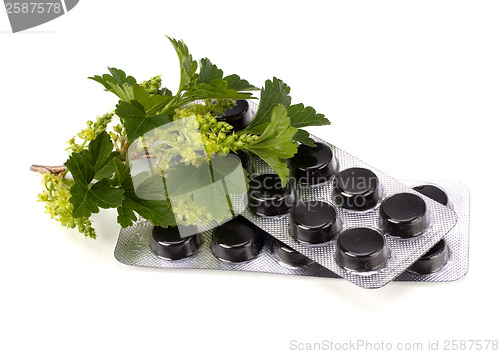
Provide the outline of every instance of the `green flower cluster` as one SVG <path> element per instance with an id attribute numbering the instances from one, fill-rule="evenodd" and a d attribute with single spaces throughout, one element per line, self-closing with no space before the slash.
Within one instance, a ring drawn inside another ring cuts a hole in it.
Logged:
<path id="1" fill-rule="evenodd" d="M 71 187 L 74 183 L 74 181 L 56 176 L 50 173 L 43 174 L 43 181 L 45 188 L 43 192 L 38 195 L 38 201 L 45 202 L 45 211 L 54 219 L 60 222 L 65 227 L 69 229 L 77 228 L 79 232 L 83 234 L 87 237 L 95 239 L 97 235 L 93 227 L 89 218 L 73 218 L 73 206 L 68 199 L 71 197 L 70 190 Z"/>
<path id="2" fill-rule="evenodd" d="M 148 80 L 144 81 L 139 85 L 142 87 L 149 93 L 152 94 L 159 94 L 161 89 L 162 82 L 161 75 L 157 75 Z"/>
<path id="3" fill-rule="evenodd" d="M 235 100 L 229 99 L 219 99 L 215 100 L 205 99 L 204 102 L 205 112 L 209 112 L 210 111 L 218 113 L 222 113 L 235 106 L 236 102 Z"/>
<path id="4" fill-rule="evenodd" d="M 192 198 L 183 199 L 177 198 L 172 198 L 171 201 L 173 209 L 177 217 L 176 219 L 177 223 L 186 226 L 194 225 L 198 225 L 203 226 L 212 221 L 214 218 L 211 213 L 202 206 L 198 206 Z"/>
<path id="5" fill-rule="evenodd" d="M 212 109 L 214 105 L 221 107 L 224 105 L 227 110 L 228 102 L 219 103 L 219 100 L 205 105 L 199 104 L 193 104 L 181 109 L 177 109 L 174 118 L 176 120 L 195 116 L 197 121 L 206 153 L 209 159 L 213 155 L 219 153 L 227 154 L 232 151 L 234 152 L 242 149 L 248 144 L 257 140 L 259 135 L 241 134 L 233 131 L 233 126 L 225 122 L 217 120 L 217 115 L 214 114 Z"/>
<path id="6" fill-rule="evenodd" d="M 154 166 L 154 172 L 161 175 L 165 171 L 179 163 L 183 163 L 187 165 L 199 166 L 203 161 L 203 142 L 198 130 L 198 124 L 193 113 L 185 119 L 175 121 L 160 127 L 151 133 L 144 136 L 137 140 L 137 145 L 130 147 L 137 149 L 137 152 L 146 150 L 156 158 L 156 162 Z M 131 151 L 129 149 L 129 157 Z"/>
<path id="7" fill-rule="evenodd" d="M 106 130 L 107 126 L 111 121 L 115 113 L 111 112 L 112 113 L 107 113 L 101 116 L 98 116 L 95 122 L 89 120 L 86 124 L 87 127 L 79 132 L 79 133 L 68 141 L 69 147 L 65 149 L 72 152 L 80 152 L 87 147 L 88 143 L 96 138 L 97 135 Z M 83 141 L 79 143 L 76 142 L 76 137 Z"/>
<path id="8" fill-rule="evenodd" d="M 114 146 L 117 151 L 121 151 L 122 150 L 124 145 L 127 140 L 127 135 L 126 137 L 125 131 L 122 125 L 118 124 L 113 127 L 113 131 L 110 131 L 109 134 L 111 138 L 113 141 Z"/>

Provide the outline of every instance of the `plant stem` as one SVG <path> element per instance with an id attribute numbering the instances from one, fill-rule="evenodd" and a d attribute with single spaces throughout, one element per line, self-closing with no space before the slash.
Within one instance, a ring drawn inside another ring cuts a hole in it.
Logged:
<path id="1" fill-rule="evenodd" d="M 67 170 L 66 166 L 60 165 L 62 166 L 53 166 L 39 165 L 35 164 L 30 166 L 30 170 L 36 172 L 43 173 L 41 174 L 47 173 L 51 173 L 55 175 L 57 175 L 61 173 L 63 173 Z"/>

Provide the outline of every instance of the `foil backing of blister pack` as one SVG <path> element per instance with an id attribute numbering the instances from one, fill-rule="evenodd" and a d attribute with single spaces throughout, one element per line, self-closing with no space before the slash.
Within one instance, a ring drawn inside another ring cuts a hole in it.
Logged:
<path id="1" fill-rule="evenodd" d="M 336 260 L 336 251 L 337 247 L 334 241 L 319 245 L 305 245 L 294 239 L 290 233 L 290 214 L 279 217 L 262 217 L 253 214 L 247 209 L 241 214 L 246 218 L 280 241 L 342 277 L 363 288 L 379 288 L 397 277 L 431 248 L 451 230 L 457 221 L 457 216 L 452 210 L 426 197 L 419 194 L 404 184 L 374 168 L 348 153 L 321 139 L 311 136 L 315 141 L 323 143 L 331 147 L 339 167 L 339 171 L 349 168 L 358 167 L 369 169 L 377 176 L 383 188 L 385 197 L 400 193 L 411 193 L 420 195 L 425 202 L 431 218 L 430 224 L 423 234 L 415 237 L 404 239 L 388 235 L 384 236 L 390 251 L 390 256 L 385 266 L 377 270 L 369 272 L 356 272 L 345 268 L 339 265 Z M 372 228 L 384 233 L 379 224 L 379 204 L 372 209 L 362 212 L 352 211 L 336 207 L 338 217 L 342 220 L 342 230 L 358 227 Z M 323 185 L 311 187 L 295 184 L 296 202 L 314 200 L 323 201 L 334 205 L 333 192 L 334 185 L 332 179 Z M 253 164 L 255 174 L 272 172 L 267 164 L 255 157 Z"/>

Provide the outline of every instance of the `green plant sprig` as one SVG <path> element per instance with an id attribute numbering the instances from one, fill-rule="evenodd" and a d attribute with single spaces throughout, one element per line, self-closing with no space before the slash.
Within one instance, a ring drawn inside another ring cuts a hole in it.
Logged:
<path id="1" fill-rule="evenodd" d="M 261 90 L 259 107 L 250 125 L 242 131 L 234 132 L 232 126 L 217 119 L 216 111 L 221 113 L 233 105 L 236 99 L 254 99 L 251 92 L 258 89 L 236 74 L 224 76 L 223 71 L 205 57 L 199 63 L 193 59 L 184 42 L 167 37 L 178 55 L 180 67 L 180 83 L 175 94 L 163 86 L 160 74 L 140 83 L 120 69 L 108 68 L 109 74 L 89 78 L 105 86 L 105 90 L 114 93 L 119 99 L 114 111 L 100 116 L 94 121 L 88 121 L 86 128 L 68 141 L 69 145 L 67 149 L 70 155 L 63 167 L 52 170 L 48 167 L 35 169 L 44 173 L 44 190 L 39 196 L 39 200 L 46 203 L 46 211 L 66 228 L 76 228 L 88 238 L 97 237 L 89 218 L 101 209 L 116 208 L 118 213 L 117 222 L 124 228 L 133 225 L 139 215 L 157 225 L 166 227 L 178 224 L 195 225 L 217 218 L 217 212 L 195 204 L 191 198 L 174 201 L 177 212 L 181 209 L 181 215 L 174 215 L 171 201 L 166 193 L 163 200 L 142 199 L 137 195 L 126 159 L 131 143 L 159 127 L 187 117 L 195 117 L 204 148 L 209 159 L 213 155 L 245 150 L 260 157 L 274 169 L 285 186 L 289 174 L 286 159 L 293 157 L 299 143 L 315 145 L 303 127 L 331 123 L 321 114 L 317 114 L 315 110 L 302 104 L 291 104 L 290 89 L 284 82 L 276 78 L 267 81 Z M 195 163 L 195 156 L 179 147 L 185 163 Z M 159 161 L 169 153 L 154 145 L 151 149 Z M 156 183 L 155 176 L 150 176 L 143 182 L 152 186 Z M 115 116 L 120 120 L 119 124 L 109 127 Z"/>

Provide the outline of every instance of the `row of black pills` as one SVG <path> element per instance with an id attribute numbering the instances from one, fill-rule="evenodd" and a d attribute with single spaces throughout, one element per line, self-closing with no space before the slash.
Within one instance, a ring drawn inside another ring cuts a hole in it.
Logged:
<path id="1" fill-rule="evenodd" d="M 272 250 L 277 260 L 285 265 L 295 267 L 307 265 L 314 262 L 277 240 L 241 216 L 238 216 L 233 219 L 213 229 L 210 247 L 213 255 L 218 259 L 222 261 L 236 263 L 250 261 L 257 257 L 262 250 L 265 240 L 272 240 Z M 172 227 L 164 228 L 159 226 L 155 226 L 152 231 L 150 242 L 151 249 L 159 257 L 168 261 L 175 261 L 195 256 L 196 252 L 201 245 L 201 238 L 199 234 L 195 234 L 187 237 L 181 237 L 178 227 Z"/>
<path id="2" fill-rule="evenodd" d="M 239 216 L 213 229 L 212 236 L 211 250 L 215 257 L 223 261 L 236 262 L 240 262 L 249 260 L 255 257 L 261 251 L 263 244 L 263 232 L 252 224 L 242 217 Z M 194 234 L 186 237 L 180 237 L 179 226 L 164 228 L 159 226 L 155 226 L 152 231 L 152 235 L 150 243 L 152 249 L 156 254 L 162 258 L 170 260 L 177 260 L 192 256 L 200 246 L 200 238 L 198 234 Z"/>
<path id="3" fill-rule="evenodd" d="M 291 218 L 290 233 L 292 237 L 303 244 L 316 245 L 332 241 L 338 234 L 336 261 L 345 268 L 361 272 L 376 270 L 384 266 L 391 255 L 387 246 L 384 235 L 375 229 L 361 227 L 348 229 L 342 232 L 342 224 L 334 207 L 326 202 L 317 201 L 295 202 L 293 183 L 288 183 L 285 188 L 281 187 L 279 178 L 272 174 L 252 176 L 249 193 L 249 209 L 255 214 L 265 217 L 274 217 L 290 213 Z M 316 147 L 300 145 L 298 153 L 289 162 L 292 177 L 297 185 L 316 186 L 333 179 L 334 186 L 333 201 L 336 206 L 353 212 L 362 212 L 370 210 L 379 205 L 379 225 L 385 234 L 401 238 L 415 237 L 424 233 L 429 225 L 430 221 L 425 201 L 417 195 L 409 193 L 399 193 L 383 199 L 383 189 L 376 175 L 370 170 L 363 168 L 351 168 L 338 172 L 338 166 L 331 150 L 326 144 L 316 143 Z"/>

